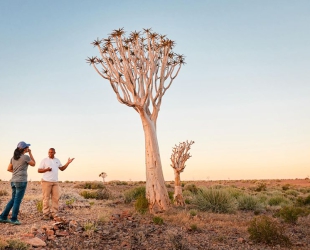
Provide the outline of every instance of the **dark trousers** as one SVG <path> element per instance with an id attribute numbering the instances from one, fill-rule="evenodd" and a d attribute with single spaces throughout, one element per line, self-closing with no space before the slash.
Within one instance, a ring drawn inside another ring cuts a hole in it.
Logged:
<path id="1" fill-rule="evenodd" d="M 24 196 L 26 190 L 27 184 L 27 182 L 11 182 L 12 193 L 12 197 L 11 199 L 8 203 L 0 216 L 0 218 L 5 220 L 8 216 L 11 209 L 12 209 L 12 214 L 11 221 L 16 221 L 19 211 L 20 205 Z"/>

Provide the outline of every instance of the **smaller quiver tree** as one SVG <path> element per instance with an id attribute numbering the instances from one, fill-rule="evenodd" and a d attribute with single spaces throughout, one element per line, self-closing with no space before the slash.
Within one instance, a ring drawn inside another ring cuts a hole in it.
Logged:
<path id="1" fill-rule="evenodd" d="M 184 206 L 185 204 L 184 199 L 182 194 L 182 190 L 180 178 L 180 173 L 183 172 L 184 168 L 186 167 L 185 163 L 191 156 L 189 152 L 191 145 L 195 142 L 193 141 L 189 141 L 191 142 L 186 141 L 186 142 L 179 143 L 179 146 L 175 145 L 172 150 L 171 161 L 172 162 L 171 166 L 174 170 L 175 176 L 175 184 L 174 201 L 175 205 L 179 205 Z"/>
<path id="2" fill-rule="evenodd" d="M 105 172 L 101 172 L 103 173 L 100 173 L 99 178 L 100 176 L 103 180 L 103 184 L 105 181 L 105 177 L 106 179 L 107 175 Z"/>

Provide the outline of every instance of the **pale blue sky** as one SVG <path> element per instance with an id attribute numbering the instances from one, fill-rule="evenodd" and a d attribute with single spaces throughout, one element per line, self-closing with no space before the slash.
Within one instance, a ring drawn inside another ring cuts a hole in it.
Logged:
<path id="1" fill-rule="evenodd" d="M 77 157 L 70 167 L 59 175 L 61 180 L 99 180 L 98 174 L 104 170 L 108 175 L 107 180 L 145 180 L 144 153 L 144 136 L 139 116 L 134 110 L 118 102 L 108 82 L 100 77 L 85 61 L 86 57 L 97 55 L 97 51 L 90 43 L 98 37 L 105 38 L 114 29 L 123 28 L 128 32 L 150 27 L 158 33 L 165 34 L 177 43 L 174 51 L 186 56 L 186 64 L 164 97 L 158 120 L 158 136 L 165 179 L 172 180 L 174 175 L 169 162 L 172 147 L 180 141 L 194 140 L 190 158 L 181 179 L 229 179 L 290 178 L 304 178 L 310 175 L 310 27 L 310 1 L 229 1 L 87 1 L 1 0 L 0 5 L 0 163 L 0 178 L 9 180 L 10 176 L 6 169 L 17 143 L 21 140 L 31 143 L 34 155 L 38 163 L 47 155 L 48 147 L 55 147 L 59 158 L 65 164 L 67 157 Z M 38 180 L 41 176 L 32 168 L 28 173 L 31 180 Z"/>

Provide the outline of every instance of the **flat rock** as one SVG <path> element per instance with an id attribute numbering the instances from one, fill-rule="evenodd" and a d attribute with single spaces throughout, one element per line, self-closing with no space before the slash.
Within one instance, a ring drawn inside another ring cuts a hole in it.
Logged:
<path id="1" fill-rule="evenodd" d="M 24 242 L 29 244 L 35 247 L 42 247 L 46 246 L 46 243 L 42 240 L 36 237 L 33 238 L 27 239 L 22 240 L 24 241 Z"/>

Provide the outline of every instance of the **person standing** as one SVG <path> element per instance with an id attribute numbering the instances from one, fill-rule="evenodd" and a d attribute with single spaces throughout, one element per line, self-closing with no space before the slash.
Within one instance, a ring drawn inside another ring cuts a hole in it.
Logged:
<path id="1" fill-rule="evenodd" d="M 17 147 L 14 152 L 14 156 L 11 158 L 10 163 L 7 170 L 12 173 L 11 185 L 12 191 L 12 197 L 1 214 L 0 217 L 0 223 L 10 223 L 15 225 L 19 225 L 22 223 L 18 219 L 19 209 L 26 190 L 27 185 L 27 181 L 28 173 L 27 175 L 28 165 L 35 166 L 36 163 L 34 159 L 31 151 L 28 144 L 23 141 L 18 143 Z M 8 216 L 11 209 L 12 209 L 12 214 L 11 219 L 8 219 Z M 29 156 L 24 154 L 28 152 Z"/>
<path id="2" fill-rule="evenodd" d="M 64 171 L 68 166 L 75 158 L 70 159 L 70 157 L 65 165 L 61 164 L 60 160 L 54 157 L 56 153 L 55 148 L 50 148 L 48 152 L 48 157 L 42 160 L 38 169 L 38 172 L 43 174 L 41 182 L 42 187 L 43 199 L 43 218 L 41 219 L 47 220 L 52 219 L 58 216 L 59 202 L 60 195 L 58 181 L 58 170 Z M 51 207 L 48 205 L 51 198 Z"/>

